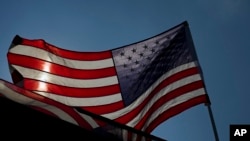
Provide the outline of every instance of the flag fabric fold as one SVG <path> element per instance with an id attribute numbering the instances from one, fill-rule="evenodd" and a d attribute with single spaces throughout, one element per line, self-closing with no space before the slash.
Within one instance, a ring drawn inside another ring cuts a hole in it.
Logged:
<path id="1" fill-rule="evenodd" d="M 63 49 L 48 43 L 41 39 L 28 39 L 17 36 L 13 39 L 11 46 L 7 55 L 9 63 L 11 75 L 16 89 L 22 88 L 24 93 L 30 95 L 42 96 L 43 98 L 41 105 L 46 104 L 50 105 L 49 101 L 52 100 L 63 105 L 62 111 L 58 113 L 53 110 L 49 112 L 66 120 L 79 125 L 95 128 L 101 126 L 94 122 L 88 123 L 90 117 L 82 123 L 82 117 L 74 116 L 76 111 L 71 108 L 76 107 L 125 125 L 147 133 L 149 133 L 162 122 L 196 105 L 203 103 L 209 103 L 208 97 L 206 92 L 201 70 L 195 50 L 187 21 L 176 26 L 158 35 L 132 44 L 109 50 L 97 52 L 80 52 Z M 12 90 L 14 86 L 8 87 L 11 84 L 7 84 L 7 92 L 13 93 Z M 1 81 L 4 86 L 6 82 Z M 16 99 L 12 96 L 11 99 Z"/>

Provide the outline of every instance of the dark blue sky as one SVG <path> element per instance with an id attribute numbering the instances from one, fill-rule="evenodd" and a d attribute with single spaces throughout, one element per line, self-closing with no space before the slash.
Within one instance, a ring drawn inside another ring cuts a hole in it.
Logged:
<path id="1" fill-rule="evenodd" d="M 250 48 L 249 36 L 250 30 L 250 1 L 246 0 L 195 0 L 191 1 L 183 0 L 168 1 L 164 0 L 129 0 L 125 1 L 111 0 L 100 1 L 92 0 L 30 0 L 0 0 L 0 66 L 0 78 L 11 81 L 6 56 L 8 49 L 13 38 L 17 34 L 25 38 L 34 39 L 43 39 L 50 43 L 62 48 L 78 51 L 98 51 L 110 49 L 133 43 L 155 35 L 164 31 L 184 21 L 188 21 L 193 38 L 199 60 L 203 70 L 206 85 L 212 104 L 212 108 L 219 135 L 221 141 L 225 141 L 229 140 L 229 124 L 250 124 L 250 114 L 249 110 L 250 104 L 249 84 L 250 76 L 250 62 L 249 64 Z M 206 106 L 201 104 L 182 113 L 168 120 L 156 128 L 152 134 L 171 141 L 210 141 L 214 140 L 212 128 Z"/>

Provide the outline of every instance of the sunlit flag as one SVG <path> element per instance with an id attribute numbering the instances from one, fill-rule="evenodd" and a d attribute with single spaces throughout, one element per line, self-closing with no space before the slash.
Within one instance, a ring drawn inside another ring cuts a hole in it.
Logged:
<path id="1" fill-rule="evenodd" d="M 79 113 L 82 109 L 136 129 L 149 133 L 162 122 L 196 105 L 209 102 L 202 77 L 201 69 L 199 65 L 192 39 L 187 22 L 183 22 L 167 31 L 153 37 L 128 45 L 122 47 L 104 51 L 96 52 L 79 52 L 62 49 L 46 42 L 41 39 L 27 39 L 17 36 L 14 39 L 7 55 L 14 84 L 28 91 L 26 93 L 34 93 L 63 104 L 75 109 Z M 91 127 L 96 128 L 99 124 L 91 121 Z M 63 119 L 64 114 L 56 113 Z M 5 89 L 1 89 L 0 93 L 5 93 Z M 71 118 L 71 113 L 66 114 Z M 15 97 L 10 98 L 15 100 Z"/>

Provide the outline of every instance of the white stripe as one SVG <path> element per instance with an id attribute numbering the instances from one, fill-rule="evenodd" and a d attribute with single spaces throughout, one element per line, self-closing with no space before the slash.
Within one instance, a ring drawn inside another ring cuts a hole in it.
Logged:
<path id="1" fill-rule="evenodd" d="M 93 120 L 94 119 L 89 116 L 84 114 L 82 114 L 77 111 L 76 111 L 80 116 L 81 114 L 81 117 L 85 119 L 87 122 L 88 120 L 88 122 L 91 126 L 93 129 L 99 127 L 99 125 L 95 122 L 97 121 Z"/>
<path id="2" fill-rule="evenodd" d="M 144 128 L 147 128 L 151 122 L 155 119 L 162 113 L 173 107 L 178 105 L 182 103 L 190 100 L 194 98 L 205 94 L 205 92 L 204 88 L 199 88 L 201 89 L 198 89 L 194 91 L 189 92 L 174 99 L 166 103 L 160 107 L 154 112 L 149 120 L 145 123 L 143 129 L 142 127 L 142 131 L 146 129 Z"/>
<path id="3" fill-rule="evenodd" d="M 89 88 L 107 86 L 117 84 L 118 82 L 117 76 L 113 76 L 95 79 L 75 79 L 59 76 L 45 72 L 27 68 L 15 65 L 11 65 L 22 74 L 24 78 L 28 78 L 50 83 L 64 86 L 80 88 Z"/>
<path id="4" fill-rule="evenodd" d="M 70 97 L 58 95 L 51 93 L 42 92 L 34 91 L 34 92 L 43 96 L 47 97 L 56 101 L 58 101 L 65 104 L 69 106 L 97 106 L 111 104 L 122 100 L 121 94 L 119 93 L 111 95 L 98 97 L 84 98 L 74 97 Z"/>
<path id="5" fill-rule="evenodd" d="M 126 130 L 122 129 L 122 133 L 123 141 L 128 141 L 128 130 Z"/>
<path id="6" fill-rule="evenodd" d="M 59 117 L 60 118 L 71 123 L 78 125 L 77 123 L 72 117 L 62 110 L 54 106 L 50 105 L 47 104 L 30 98 L 16 92 L 9 88 L 10 87 L 5 86 L 3 81 L 0 81 L 1 86 L 2 85 L 0 89 L 0 93 L 1 93 L 6 97 L 11 100 L 21 104 L 28 105 L 36 106 L 47 110 L 53 113 Z"/>
<path id="7" fill-rule="evenodd" d="M 114 66 L 112 58 L 105 59 L 101 60 L 93 61 L 86 61 L 74 60 L 61 57 L 46 51 L 45 50 L 29 46 L 21 45 L 17 45 L 9 50 L 9 52 L 16 54 L 18 54 L 32 57 L 36 58 L 57 64 L 69 67 L 69 68 L 82 69 L 87 69 L 85 70 L 94 69 L 100 69 Z"/>
<path id="8" fill-rule="evenodd" d="M 136 141 L 137 139 L 137 133 L 132 133 L 131 136 L 131 141 Z"/>
<path id="9" fill-rule="evenodd" d="M 136 125 L 140 120 L 148 111 L 153 105 L 154 104 L 162 97 L 172 91 L 186 85 L 187 84 L 197 81 L 201 80 L 201 78 L 199 74 L 195 74 L 197 75 L 193 75 L 182 79 L 171 84 L 166 87 L 165 87 L 160 91 L 151 99 L 150 100 L 140 112 L 141 113 L 138 113 L 136 117 L 131 120 L 131 121 L 127 123 L 127 125 L 132 127 Z"/>
<path id="10" fill-rule="evenodd" d="M 101 115 L 107 118 L 114 119 L 115 119 L 128 113 L 132 110 L 130 109 L 134 109 L 142 103 L 155 88 L 163 81 L 170 76 L 177 73 L 190 68 L 196 67 L 196 66 L 195 62 L 191 62 L 177 67 L 169 71 L 160 77 L 148 90 L 132 103 L 128 106 L 122 109 L 111 113 Z"/>

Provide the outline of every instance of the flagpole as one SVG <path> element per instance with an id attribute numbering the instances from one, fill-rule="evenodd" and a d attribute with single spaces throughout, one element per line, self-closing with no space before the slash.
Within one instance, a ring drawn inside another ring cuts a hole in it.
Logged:
<path id="1" fill-rule="evenodd" d="M 213 115 L 211 107 L 211 104 L 209 103 L 207 104 L 206 105 L 208 109 L 209 114 L 211 123 L 212 125 L 213 130 L 215 139 L 215 141 L 219 141 L 219 138 L 218 133 L 216 127 L 216 126 Z"/>
<path id="2" fill-rule="evenodd" d="M 211 103 L 209 98 L 207 94 L 207 98 L 208 102 L 204 104 L 207 106 L 210 118 L 210 119 L 212 126 L 214 134 L 215 140 L 215 141 L 219 141 L 219 139 L 215 123 L 213 115 L 211 108 Z M 189 41 L 188 39 L 190 47 L 192 47 L 193 54 L 196 56 L 194 57 L 198 58 L 197 56 L 196 50 L 195 50 L 193 41 L 192 36 L 190 31 L 188 22 L 186 21 L 183 23 L 186 25 L 187 37 L 189 37 Z M 201 68 L 200 69 L 199 67 L 201 76 L 203 79 L 204 80 L 203 74 Z M 200 64 L 199 63 L 198 59 L 197 59 L 196 63 Z M 205 83 L 204 86 L 205 88 Z M 199 65 L 197 65 L 199 66 L 201 65 Z M 206 89 L 205 90 L 206 92 Z"/>

